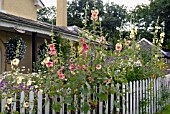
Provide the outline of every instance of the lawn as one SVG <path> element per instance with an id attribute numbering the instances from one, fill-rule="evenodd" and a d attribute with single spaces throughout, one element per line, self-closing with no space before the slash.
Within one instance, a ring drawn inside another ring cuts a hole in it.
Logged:
<path id="1" fill-rule="evenodd" d="M 155 114 L 170 114 L 170 104 L 164 108 L 161 112 Z"/>

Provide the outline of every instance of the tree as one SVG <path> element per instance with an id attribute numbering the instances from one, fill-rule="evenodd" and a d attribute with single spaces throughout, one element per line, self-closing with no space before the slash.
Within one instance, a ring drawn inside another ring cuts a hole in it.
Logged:
<path id="1" fill-rule="evenodd" d="M 123 7 L 125 6 L 120 6 L 113 3 L 111 4 L 107 4 L 103 5 L 103 0 L 95 0 L 97 1 L 91 0 L 73 0 L 72 2 L 68 2 L 68 14 L 67 12 L 68 20 L 68 26 L 72 26 L 75 25 L 81 28 L 84 26 L 82 22 L 86 19 L 84 18 L 88 19 L 87 21 L 88 29 L 90 29 L 89 23 L 90 24 L 92 20 L 90 20 L 91 12 L 92 9 L 98 9 L 99 11 L 99 16 L 101 20 L 101 26 L 103 31 L 103 35 L 106 36 L 107 33 L 107 39 L 111 39 L 110 41 L 114 43 L 117 41 L 118 35 L 118 30 L 116 30 L 116 27 L 120 27 L 123 20 L 125 20 L 127 13 L 125 8 Z M 38 20 L 45 22 L 50 23 L 53 21 L 55 25 L 55 8 L 54 6 L 50 8 L 44 8 L 38 11 Z M 85 16 L 85 11 L 87 12 Z M 112 37 L 115 36 L 114 38 Z"/>
<path id="2" fill-rule="evenodd" d="M 56 21 L 56 7 L 54 6 L 50 7 L 45 7 L 37 11 L 37 20 L 44 22 L 46 22 L 52 24 L 52 21 L 55 25 Z"/>
<path id="3" fill-rule="evenodd" d="M 131 15 L 134 15 L 134 18 L 133 18 L 135 22 L 141 23 L 145 23 L 144 27 L 145 26 L 147 29 L 150 25 L 150 27 L 154 27 L 159 16 L 159 23 L 160 21 L 159 25 L 161 26 L 161 23 L 164 22 L 165 22 L 165 40 L 164 47 L 162 48 L 170 49 L 170 23 L 169 25 L 170 21 L 170 4 L 169 0 L 152 0 L 150 4 L 147 7 L 146 5 L 138 6 L 136 8 L 132 13 Z M 151 40 L 150 38 L 149 40 Z"/>

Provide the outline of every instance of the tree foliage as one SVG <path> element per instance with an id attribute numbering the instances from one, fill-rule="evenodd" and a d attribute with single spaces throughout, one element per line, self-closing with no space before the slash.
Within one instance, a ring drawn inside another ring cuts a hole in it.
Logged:
<path id="1" fill-rule="evenodd" d="M 147 27 L 152 28 L 156 23 L 159 16 L 159 23 L 160 27 L 162 26 L 161 22 L 165 22 L 165 41 L 163 49 L 164 48 L 170 48 L 170 38 L 169 40 L 170 34 L 170 23 L 169 25 L 170 21 L 170 4 L 169 0 L 151 0 L 151 2 L 148 6 L 146 5 L 137 6 L 135 10 L 133 11 L 131 15 L 135 16 L 133 18 L 135 22 L 139 23 L 139 27 L 140 26 L 144 26 L 142 27 L 149 28 Z M 147 34 L 147 35 L 146 34 L 142 37 L 148 38 L 147 36 L 151 36 L 151 34 Z M 145 32 L 145 33 L 149 31 L 150 30 L 144 29 L 143 32 Z M 151 40 L 150 38 L 149 40 Z M 143 22 L 143 25 L 142 24 Z"/>
<path id="2" fill-rule="evenodd" d="M 118 32 L 116 29 L 116 27 L 120 27 L 122 21 L 125 20 L 127 13 L 126 14 L 126 9 L 122 6 L 117 5 L 113 3 L 111 4 L 103 4 L 103 0 L 95 0 L 97 1 L 91 0 L 73 0 L 72 2 L 68 2 L 68 14 L 67 12 L 68 20 L 68 26 L 72 26 L 75 25 L 81 28 L 84 26 L 82 22 L 86 19 L 84 18 L 88 19 L 87 22 L 87 26 L 89 30 L 90 28 L 90 26 L 89 26 L 92 21 L 91 19 L 90 21 L 91 11 L 93 9 L 98 9 L 99 11 L 99 16 L 101 20 L 101 26 L 103 33 L 104 36 L 108 35 L 105 37 L 114 43 L 117 41 L 118 37 Z M 38 11 L 38 20 L 49 23 L 51 23 L 51 21 L 53 21 L 55 25 L 55 8 L 54 6 L 50 8 L 49 7 L 45 8 L 42 9 Z M 113 36 L 117 36 L 115 37 L 113 39 Z M 86 10 L 86 15 L 85 13 Z"/>

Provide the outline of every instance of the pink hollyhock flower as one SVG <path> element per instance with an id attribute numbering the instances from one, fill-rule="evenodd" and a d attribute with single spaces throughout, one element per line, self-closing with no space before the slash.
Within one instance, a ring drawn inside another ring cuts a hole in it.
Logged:
<path id="1" fill-rule="evenodd" d="M 85 70 L 86 69 L 86 65 L 82 65 L 82 69 Z"/>
<path id="2" fill-rule="evenodd" d="M 102 67 L 99 63 L 96 67 L 97 70 L 100 70 Z"/>
<path id="3" fill-rule="evenodd" d="M 74 61 L 71 59 L 68 61 L 71 63 Z"/>
<path id="4" fill-rule="evenodd" d="M 65 77 L 65 75 L 64 74 L 60 74 L 59 77 L 60 79 L 64 79 Z"/>
<path id="5" fill-rule="evenodd" d="M 85 42 L 82 46 L 82 48 L 84 52 L 88 50 L 88 46 Z"/>
<path id="6" fill-rule="evenodd" d="M 61 70 L 64 70 L 65 67 L 63 66 L 62 65 Z"/>
<path id="7" fill-rule="evenodd" d="M 62 71 L 61 69 L 57 71 L 58 76 L 59 75 L 63 72 Z"/>
<path id="8" fill-rule="evenodd" d="M 99 12 L 96 8 L 96 10 L 91 10 L 91 20 L 97 21 L 98 20 L 98 16 Z"/>
<path id="9" fill-rule="evenodd" d="M 80 66 L 78 65 L 76 65 L 75 68 L 80 68 Z"/>
<path id="10" fill-rule="evenodd" d="M 116 49 L 117 51 L 121 51 L 122 49 L 122 44 L 121 43 L 117 43 L 116 45 Z"/>
<path id="11" fill-rule="evenodd" d="M 70 70 L 71 71 L 72 71 L 76 68 L 71 64 L 69 68 Z"/>
<path id="12" fill-rule="evenodd" d="M 84 38 L 80 38 L 80 41 L 83 45 L 84 41 Z"/>
<path id="13" fill-rule="evenodd" d="M 125 40 L 125 45 L 128 46 L 130 45 L 131 41 L 129 40 Z"/>
<path id="14" fill-rule="evenodd" d="M 49 54 L 52 56 L 56 56 L 56 50 L 50 50 Z"/>
<path id="15" fill-rule="evenodd" d="M 47 62 L 46 65 L 46 67 L 50 68 L 48 67 L 53 67 L 53 62 Z"/>
<path id="16" fill-rule="evenodd" d="M 50 46 L 50 51 L 53 50 L 55 50 L 55 45 L 54 44 L 50 44 L 49 48 Z"/>
<path id="17" fill-rule="evenodd" d="M 58 60 L 54 60 L 54 64 L 57 64 L 58 62 Z"/>

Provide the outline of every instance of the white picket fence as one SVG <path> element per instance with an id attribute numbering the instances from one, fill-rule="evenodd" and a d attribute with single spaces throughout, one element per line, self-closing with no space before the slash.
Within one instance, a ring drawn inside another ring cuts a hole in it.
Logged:
<path id="1" fill-rule="evenodd" d="M 124 96 L 122 96 L 114 94 L 109 95 L 108 100 L 107 102 L 99 102 L 97 108 L 94 110 L 90 110 L 89 109 L 88 114 L 136 114 L 153 114 L 161 110 L 169 103 L 170 103 L 170 94 L 169 96 L 170 88 L 170 84 L 169 80 L 161 78 L 157 78 L 159 79 L 151 79 L 136 81 L 130 82 L 127 84 L 119 84 L 116 86 L 119 91 L 119 92 L 124 94 Z M 64 99 L 61 97 L 57 97 L 52 100 L 48 100 L 48 95 L 44 95 L 42 92 L 38 92 L 38 98 L 36 102 L 34 98 L 35 96 L 34 92 L 30 91 L 28 101 L 29 102 L 29 106 L 28 108 L 22 107 L 25 99 L 25 93 L 21 91 L 19 100 L 16 94 L 14 99 L 13 97 L 13 101 L 10 106 L 10 110 L 16 111 L 16 110 L 23 114 L 27 113 L 31 114 L 36 113 L 32 111 L 35 109 L 37 114 L 56 114 L 56 112 L 55 111 L 51 109 L 51 104 L 54 102 L 62 102 Z M 62 104 L 62 108 L 60 110 L 59 114 L 71 114 L 71 112 L 68 112 L 67 109 L 68 105 L 66 104 Z M 6 97 L 5 99 L 1 99 L 1 112 L 3 112 L 5 108 L 6 102 Z M 79 102 L 83 102 L 89 99 L 87 99 L 82 95 L 81 94 L 82 98 Z M 77 109 L 76 110 L 75 114 L 84 114 L 84 113 Z M 119 104 L 121 108 L 115 108 L 115 104 Z M 29 109 L 29 111 L 26 112 L 26 109 Z M 74 101 L 77 102 L 79 101 Z"/>

